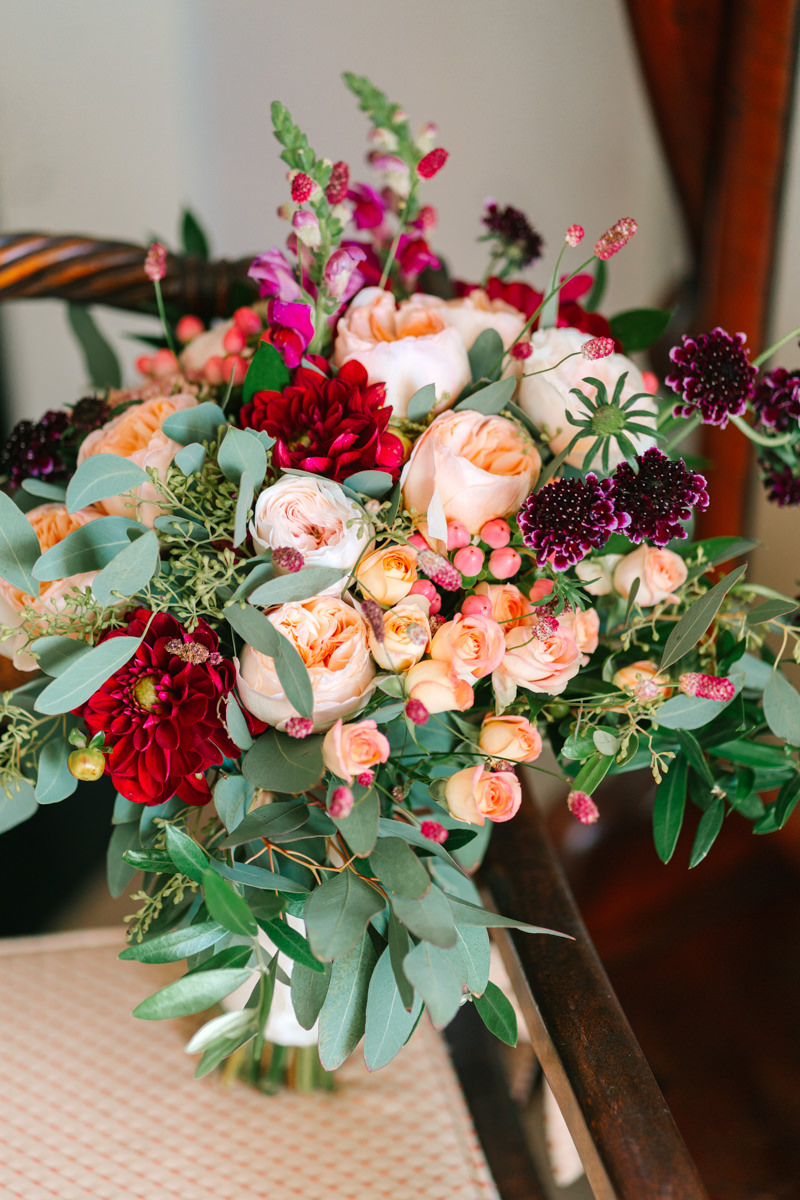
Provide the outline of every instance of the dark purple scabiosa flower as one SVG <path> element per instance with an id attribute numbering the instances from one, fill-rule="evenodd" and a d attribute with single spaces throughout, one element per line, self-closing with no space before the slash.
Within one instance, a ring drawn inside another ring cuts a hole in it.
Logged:
<path id="1" fill-rule="evenodd" d="M 61 454 L 61 443 L 70 424 L 69 414 L 65 411 L 48 411 L 38 422 L 22 421 L 15 426 L 7 442 L 0 461 L 0 468 L 7 472 L 12 486 L 17 488 L 25 478 L 46 479 L 64 474 L 67 468 Z"/>
<path id="2" fill-rule="evenodd" d="M 511 269 L 521 269 L 541 257 L 543 246 L 543 239 L 533 228 L 524 213 L 511 206 L 500 208 L 494 201 L 487 203 L 482 222 L 489 232 L 478 240 L 496 243 L 495 255 L 498 260 L 506 259 L 506 267 L 498 273 L 502 279 Z"/>
<path id="3" fill-rule="evenodd" d="M 732 335 L 718 327 L 708 333 L 695 337 L 683 336 L 682 344 L 670 350 L 670 358 L 675 367 L 666 378 L 665 383 L 683 399 L 683 403 L 675 406 L 673 415 L 684 417 L 700 414 L 703 422 L 725 428 L 730 416 L 739 416 L 744 410 L 754 390 L 757 371 L 749 362 L 749 353 L 745 346 L 746 335 L 741 333 Z"/>
<path id="4" fill-rule="evenodd" d="M 759 457 L 759 466 L 761 473 L 761 479 L 769 500 L 780 507 L 800 506 L 800 475 L 797 468 L 783 462 L 773 453 L 768 457 Z"/>
<path id="5" fill-rule="evenodd" d="M 613 484 L 609 479 L 600 480 L 592 473 L 583 478 L 562 478 L 547 484 L 524 501 L 517 518 L 524 543 L 535 552 L 539 566 L 549 562 L 556 570 L 564 570 L 578 562 L 588 553 L 603 546 L 610 534 L 626 528 L 630 520 L 626 513 L 615 509 L 612 496 Z"/>
<path id="6" fill-rule="evenodd" d="M 752 407 L 758 422 L 765 430 L 781 433 L 800 428 L 800 371 L 789 371 L 779 367 L 764 375 L 758 384 L 752 398 Z"/>
<path id="7" fill-rule="evenodd" d="M 692 507 L 705 509 L 709 502 L 705 478 L 700 474 L 690 471 L 681 459 L 671 460 L 660 450 L 652 448 L 636 458 L 636 471 L 629 463 L 623 462 L 617 467 L 612 478 L 612 501 L 617 512 L 627 514 L 630 522 L 625 530 L 626 536 L 635 543 L 646 541 L 663 547 L 674 538 L 685 538 L 687 534 L 681 523 L 689 519 Z"/>

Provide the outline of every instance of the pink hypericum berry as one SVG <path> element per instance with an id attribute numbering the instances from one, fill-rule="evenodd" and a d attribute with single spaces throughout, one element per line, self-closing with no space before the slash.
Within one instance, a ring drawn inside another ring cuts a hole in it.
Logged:
<path id="1" fill-rule="evenodd" d="M 420 176 L 425 179 L 429 179 L 436 175 L 445 164 L 449 155 L 445 149 L 441 148 L 435 148 L 423 157 L 417 167 L 417 171 Z"/>
<path id="2" fill-rule="evenodd" d="M 430 820 L 423 820 L 420 826 L 420 832 L 423 836 L 436 843 L 440 844 L 444 844 L 449 836 L 448 831 L 445 827 L 438 822 Z"/>
<path id="3" fill-rule="evenodd" d="M 447 547 L 448 551 L 458 550 L 469 545 L 471 536 L 466 527 L 460 521 L 447 521 Z"/>
<path id="4" fill-rule="evenodd" d="M 341 204 L 346 198 L 349 185 L 350 175 L 348 164 L 343 161 L 337 161 L 333 166 L 329 182 L 325 189 L 325 196 L 331 205 Z"/>
<path id="5" fill-rule="evenodd" d="M 535 581 L 529 591 L 529 597 L 532 603 L 536 603 L 545 597 L 551 595 L 554 589 L 554 584 L 552 579 L 541 578 Z"/>
<path id="6" fill-rule="evenodd" d="M 371 770 L 367 770 L 356 776 L 356 782 L 362 787 L 369 787 L 373 783 L 375 776 L 375 772 Z"/>
<path id="7" fill-rule="evenodd" d="M 610 337 L 600 336 L 591 339 L 584 343 L 581 349 L 583 357 L 590 360 L 595 360 L 607 357 L 614 352 L 614 339 Z"/>
<path id="8" fill-rule="evenodd" d="M 201 319 L 193 315 L 185 315 L 179 319 L 176 328 L 176 332 L 178 339 L 182 344 L 186 344 L 201 333 L 205 331 L 205 327 Z"/>
<path id="9" fill-rule="evenodd" d="M 135 367 L 143 376 L 150 376 L 152 369 L 152 356 L 144 354 L 137 357 L 135 361 Z"/>
<path id="10" fill-rule="evenodd" d="M 461 576 L 458 570 L 444 557 L 429 549 L 419 551 L 417 558 L 417 568 L 430 578 L 437 585 L 447 591 L 457 591 L 461 585 Z"/>
<path id="11" fill-rule="evenodd" d="M 235 324 L 227 330 L 223 338 L 223 346 L 227 353 L 231 355 L 236 355 L 241 353 L 246 347 L 246 336 Z"/>
<path id="12" fill-rule="evenodd" d="M 488 597 L 479 595 L 470 595 L 466 597 L 461 606 L 461 611 L 464 616 L 491 616 L 492 612 L 492 606 Z"/>
<path id="13" fill-rule="evenodd" d="M 455 568 L 465 576 L 477 576 L 483 565 L 485 558 L 485 552 L 477 546 L 469 545 L 456 550 L 453 561 Z"/>
<path id="14" fill-rule="evenodd" d="M 204 369 L 204 375 L 206 380 L 212 384 L 221 384 L 226 382 L 225 375 L 225 366 L 223 356 L 215 355 L 211 355 L 206 361 Z"/>
<path id="15" fill-rule="evenodd" d="M 578 224 L 573 224 L 565 231 L 565 241 L 570 247 L 577 247 L 584 237 L 584 228 Z"/>
<path id="16" fill-rule="evenodd" d="M 309 199 L 314 188 L 314 182 L 308 175 L 302 172 L 298 172 L 292 179 L 291 184 L 291 199 L 296 203 L 303 203 Z"/>
<path id="17" fill-rule="evenodd" d="M 599 811 L 596 805 L 589 795 L 583 792 L 572 790 L 567 797 L 567 804 L 570 811 L 581 823 L 587 825 L 595 823 L 599 817 Z"/>
<path id="18" fill-rule="evenodd" d="M 159 242 L 153 242 L 146 255 L 144 263 L 144 270 L 147 277 L 154 283 L 163 279 L 166 273 L 166 267 L 167 251 L 165 246 Z"/>
<path id="19" fill-rule="evenodd" d="M 495 518 L 485 523 L 480 530 L 480 539 L 492 549 L 500 549 L 508 545 L 511 539 L 511 529 L 507 521 L 501 518 Z"/>
<path id="20" fill-rule="evenodd" d="M 272 550 L 272 562 L 275 567 L 287 573 L 295 573 L 301 570 L 304 564 L 304 558 L 301 552 L 295 548 L 291 547 L 281 546 Z"/>
<path id="21" fill-rule="evenodd" d="M 411 722 L 417 725 L 423 725 L 429 720 L 429 714 L 428 710 L 422 701 L 413 698 L 408 700 L 405 706 L 405 715 Z"/>
<path id="22" fill-rule="evenodd" d="M 313 731 L 313 720 L 309 718 L 297 716 L 288 719 L 285 726 L 285 731 L 288 736 L 297 739 L 302 739 L 310 735 Z"/>
<path id="23" fill-rule="evenodd" d="M 409 595 L 420 595 L 427 599 L 432 604 L 438 596 L 436 589 L 432 583 L 426 579 L 417 579 L 410 588 Z"/>
<path id="24" fill-rule="evenodd" d="M 501 580 L 511 578 L 519 571 L 522 561 L 520 555 L 510 547 L 506 546 L 492 551 L 488 564 L 489 570 L 493 577 Z"/>
<path id="25" fill-rule="evenodd" d="M 726 701 L 733 699 L 735 692 L 735 687 L 730 678 L 690 672 L 681 675 L 678 684 L 680 691 L 687 695 L 711 700 Z"/>
<path id="26" fill-rule="evenodd" d="M 234 386 L 241 386 L 244 382 L 246 376 L 251 362 L 240 355 L 233 355 L 225 358 L 224 363 L 225 382 L 228 384 L 232 381 Z"/>
<path id="27" fill-rule="evenodd" d="M 178 360 L 173 352 L 165 347 L 157 350 L 153 356 L 151 366 L 151 374 L 157 377 L 165 377 L 174 374 L 179 368 Z"/>
<path id="28" fill-rule="evenodd" d="M 350 788 L 343 785 L 335 789 L 330 799 L 328 806 L 328 812 L 331 817 L 338 819 L 344 819 L 349 816 L 353 808 L 354 800 L 353 794 Z"/>
<path id="29" fill-rule="evenodd" d="M 531 341 L 520 341 L 514 343 L 510 349 L 510 353 L 513 358 L 520 360 L 524 360 L 531 356 L 533 350 Z"/>
<path id="30" fill-rule="evenodd" d="M 413 533 L 408 539 L 408 543 L 419 550 L 429 549 L 429 545 L 421 533 Z"/>
<path id="31" fill-rule="evenodd" d="M 379 603 L 371 598 L 367 598 L 361 602 L 361 610 L 362 614 L 369 624 L 376 640 L 380 643 L 385 642 L 385 621 L 383 609 Z"/>
<path id="32" fill-rule="evenodd" d="M 607 260 L 624 247 L 630 239 L 637 232 L 638 224 L 634 218 L 623 218 L 618 221 L 599 238 L 594 249 L 595 256 L 602 260 Z"/>
<path id="33" fill-rule="evenodd" d="M 246 306 L 242 306 L 235 311 L 233 315 L 234 326 L 241 331 L 246 337 L 258 334 L 262 331 L 262 321 L 259 315 L 252 307 Z"/>

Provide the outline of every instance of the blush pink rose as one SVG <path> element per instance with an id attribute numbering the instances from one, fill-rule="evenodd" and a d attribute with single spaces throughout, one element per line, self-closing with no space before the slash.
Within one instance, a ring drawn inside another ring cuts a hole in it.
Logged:
<path id="1" fill-rule="evenodd" d="M 377 549 L 365 555 L 359 562 L 356 568 L 356 578 L 368 597 L 383 605 L 392 606 L 407 596 L 418 577 L 416 564 L 417 558 L 417 550 L 409 544 L 394 543 Z"/>
<path id="2" fill-rule="evenodd" d="M 371 627 L 369 633 L 370 649 L 378 665 L 384 669 L 395 672 L 404 672 L 421 660 L 430 647 L 429 601 L 421 595 L 410 595 L 384 613 L 383 641 L 378 642 Z"/>
<path id="3" fill-rule="evenodd" d="M 476 288 L 466 296 L 447 301 L 435 296 L 415 294 L 401 306 L 401 312 L 405 304 L 413 305 L 435 313 L 447 324 L 458 331 L 467 349 L 471 348 L 479 335 L 487 329 L 493 329 L 499 334 L 506 349 L 513 343 L 522 331 L 526 322 L 525 315 L 501 299 L 490 299 L 483 289 Z"/>
<path id="4" fill-rule="evenodd" d="M 516 762 L 532 762 L 542 753 L 542 738 L 535 726 L 526 717 L 511 715 L 495 715 L 490 713 L 485 716 L 481 726 L 479 737 L 479 748 L 487 757 L 509 760 Z"/>
<path id="5" fill-rule="evenodd" d="M 623 598 L 627 598 L 636 579 L 641 581 L 634 601 L 642 607 L 651 607 L 663 601 L 675 602 L 678 598 L 675 593 L 687 578 L 687 568 L 683 558 L 666 548 L 659 549 L 643 544 L 630 554 L 623 557 L 616 567 L 613 577 L 614 588 Z"/>
<path id="6" fill-rule="evenodd" d="M 340 718 L 325 735 L 322 746 L 322 755 L 326 768 L 349 785 L 353 783 L 353 777 L 360 775 L 376 765 L 387 762 L 390 754 L 390 745 L 386 736 L 379 731 L 376 720 L 365 720 L 351 724 L 344 724 Z"/>
<path id="7" fill-rule="evenodd" d="M 450 711 L 465 711 L 473 706 L 474 700 L 473 688 L 467 681 L 459 678 L 449 663 L 441 660 L 426 659 L 410 667 L 405 677 L 405 685 L 408 698 L 421 701 L 429 713 L 433 714 Z"/>
<path id="8" fill-rule="evenodd" d="M 438 416 L 417 441 L 401 477 L 404 507 L 427 515 L 428 528 L 435 537 L 443 536 L 436 517 L 435 493 L 447 520 L 461 522 L 471 534 L 477 534 L 487 521 L 515 513 L 532 489 L 541 468 L 540 455 L 531 441 L 514 422 L 499 416 L 486 416 L 472 409 Z"/>
<path id="9" fill-rule="evenodd" d="M 501 664 L 505 653 L 505 641 L 502 627 L 490 617 L 477 614 L 468 616 L 457 613 L 453 620 L 447 622 L 438 629 L 434 636 L 431 647 L 431 658 L 449 663 L 460 678 L 470 681 L 488 676 Z"/>
<path id="10" fill-rule="evenodd" d="M 576 642 L 577 647 L 582 656 L 581 665 L 588 663 L 589 657 L 597 648 L 599 640 L 599 616 L 596 610 L 592 608 L 588 608 L 582 611 L 563 612 L 558 619 L 560 628 L 564 630 L 571 630 Z"/>
<path id="11" fill-rule="evenodd" d="M 534 610 L 528 599 L 515 584 L 490 584 L 482 581 L 475 589 L 475 594 L 486 597 L 491 605 L 491 616 L 502 626 L 504 634 L 516 626 L 534 624 L 538 617 L 533 616 Z"/>
<path id="12" fill-rule="evenodd" d="M 386 390 L 386 404 L 392 408 L 395 420 L 405 418 L 411 396 L 424 385 L 434 383 L 436 399 L 432 412 L 440 412 L 452 404 L 471 378 L 468 356 L 461 336 L 436 313 L 410 301 L 397 308 L 392 294 L 372 286 L 357 293 L 338 325 L 333 360 L 338 368 L 355 358 L 367 370 L 369 384 L 384 382 Z"/>
<path id="13" fill-rule="evenodd" d="M 581 664 L 581 655 L 574 634 L 568 623 L 562 624 L 559 618 L 557 630 L 548 637 L 541 638 L 534 636 L 530 628 L 523 626 L 512 628 L 506 635 L 506 653 L 497 675 L 511 681 L 513 685 L 535 692 L 556 695 L 562 693 L 571 678 L 577 674 Z"/>
<path id="14" fill-rule="evenodd" d="M 475 825 L 483 825 L 487 819 L 493 822 L 504 822 L 514 818 L 521 804 L 521 786 L 515 774 L 510 771 L 489 772 L 481 763 L 474 767 L 465 768 L 448 778 L 445 788 L 445 799 L 451 815 L 457 819 Z"/>

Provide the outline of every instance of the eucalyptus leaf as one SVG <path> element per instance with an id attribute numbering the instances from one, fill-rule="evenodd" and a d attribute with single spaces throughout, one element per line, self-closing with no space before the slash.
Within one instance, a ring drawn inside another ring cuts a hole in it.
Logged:
<path id="1" fill-rule="evenodd" d="M 797 602 L 789 599 L 781 599 L 773 598 L 765 601 L 746 615 L 746 624 L 751 627 L 787 616 L 796 611 L 799 606 Z"/>
<path id="2" fill-rule="evenodd" d="M 265 921 L 260 921 L 259 925 L 273 943 L 277 949 L 287 955 L 295 963 L 299 963 L 308 969 L 317 973 L 325 973 L 326 965 L 317 959 L 312 952 L 306 938 L 287 922 L 280 919 Z"/>
<path id="3" fill-rule="evenodd" d="M 289 602 L 301 601 L 320 594 L 332 585 L 343 579 L 348 573 L 340 568 L 330 567 L 305 567 L 297 572 L 275 577 L 255 587 L 247 596 L 248 602 L 252 605 L 265 608 Z"/>
<path id="4" fill-rule="evenodd" d="M 300 1025 L 306 1029 L 311 1029 L 317 1020 L 327 994 L 331 977 L 331 964 L 323 964 L 323 971 L 312 970 L 296 963 L 291 976 L 291 998 L 295 1014 Z"/>
<path id="5" fill-rule="evenodd" d="M 34 707 L 37 712 L 51 715 L 69 712 L 78 707 L 91 697 L 113 674 L 128 662 L 140 645 L 141 639 L 134 637 L 121 636 L 107 639 L 79 658 L 66 673 L 54 679 L 36 699 Z"/>
<path id="6" fill-rule="evenodd" d="M 299 794 L 317 785 L 324 770 L 321 751 L 323 735 L 312 735 L 304 739 L 294 739 L 273 729 L 269 729 L 259 737 L 243 759 L 242 770 L 244 777 L 255 786 L 293 794 Z"/>
<path id="7" fill-rule="evenodd" d="M 195 442 L 183 447 L 175 456 L 174 463 L 186 477 L 198 472 L 204 464 L 207 453 L 206 447 L 199 443 Z"/>
<path id="8" fill-rule="evenodd" d="M 504 356 L 504 349 L 502 340 L 499 333 L 493 329 L 486 329 L 481 332 L 473 343 L 468 352 L 469 362 L 473 381 L 491 377 L 500 365 Z"/>
<path id="9" fill-rule="evenodd" d="M 249 750 L 254 745 L 254 740 L 250 732 L 247 721 L 237 700 L 235 695 L 232 691 L 227 698 L 225 706 L 225 723 L 229 736 L 240 750 Z"/>
<path id="10" fill-rule="evenodd" d="M 421 899 L 431 887 L 431 876 L 406 842 L 397 837 L 385 837 L 378 840 L 370 854 L 370 867 L 372 872 L 387 890 L 397 896 L 401 896 L 411 899 Z"/>
<path id="11" fill-rule="evenodd" d="M 392 1060 L 405 1044 L 413 1030 L 421 1012 L 423 1002 L 421 995 L 414 997 L 411 1010 L 407 1011 L 396 982 L 390 958 L 390 951 L 388 946 L 381 955 L 374 970 L 370 981 L 366 1008 L 364 1054 L 365 1063 L 370 1071 L 378 1070 Z"/>
<path id="12" fill-rule="evenodd" d="M 217 459 L 219 467 L 226 479 L 238 485 L 246 472 L 256 488 L 263 481 L 267 468 L 267 455 L 264 446 L 253 433 L 233 427 L 228 427 L 218 452 Z"/>
<path id="13" fill-rule="evenodd" d="M 513 928 L 525 933 L 544 934 L 572 939 L 570 935 L 544 927 L 535 926 L 502 915 L 489 910 L 458 897 L 450 895 L 449 902 L 459 925 L 473 926 L 481 926 L 487 928 Z"/>
<path id="14" fill-rule="evenodd" d="M 145 533 L 144 526 L 132 519 L 115 516 L 99 518 L 76 528 L 62 541 L 45 552 L 36 564 L 35 577 L 38 581 L 48 582 L 85 572 L 101 570 L 130 545 L 130 532 Z"/>
<path id="15" fill-rule="evenodd" d="M 254 498 L 254 481 L 249 471 L 245 470 L 240 478 L 234 518 L 233 546 L 237 547 L 243 543 L 247 534 L 247 522 Z"/>
<path id="16" fill-rule="evenodd" d="M 671 698 L 659 707 L 654 717 L 655 722 L 666 729 L 677 730 L 690 730 L 702 728 L 714 720 L 728 707 L 732 700 L 724 701 L 713 700 L 696 696 L 689 696 L 680 694 Z"/>
<path id="17" fill-rule="evenodd" d="M 473 996 L 480 996 L 485 992 L 489 978 L 491 954 L 489 935 L 484 927 L 468 925 L 457 925 L 458 943 L 456 949 L 464 964 L 466 975 L 466 984 Z"/>
<path id="18" fill-rule="evenodd" d="M 407 405 L 406 419 L 412 422 L 423 422 L 431 412 L 436 402 L 435 384 L 429 383 L 417 390 L 411 397 Z"/>
<path id="19" fill-rule="evenodd" d="M 619 750 L 620 742 L 619 738 L 606 729 L 595 729 L 593 733 L 593 741 L 594 745 L 601 754 L 608 756 L 615 756 Z"/>
<path id="20" fill-rule="evenodd" d="M 237 1040 L 245 1034 L 255 1035 L 257 1031 L 257 1016 L 250 1008 L 224 1013 L 210 1020 L 197 1031 L 186 1045 L 185 1052 L 191 1054 L 204 1052 L 221 1037 Z"/>
<path id="21" fill-rule="evenodd" d="M 634 353 L 648 349 L 664 335 L 673 313 L 669 310 L 650 308 L 640 308 L 621 312 L 610 318 L 611 335 L 621 343 L 625 354 L 629 356 Z"/>
<path id="22" fill-rule="evenodd" d="M 231 866 L 223 862 L 212 860 L 211 865 L 223 878 L 242 885 L 267 891 L 276 891 L 302 896 L 308 893 L 309 889 L 288 876 L 281 875 L 260 866 L 256 863 L 244 863 L 236 862 Z M 255 906 L 251 898 L 251 909 Z"/>
<path id="23" fill-rule="evenodd" d="M 42 745 L 39 751 L 37 782 L 35 792 L 37 802 L 42 805 L 60 802 L 74 794 L 78 784 L 78 779 L 70 773 L 68 766 L 68 758 L 71 751 L 70 745 L 64 738 L 50 736 Z"/>
<path id="24" fill-rule="evenodd" d="M 179 410 L 166 418 L 162 426 L 162 432 L 169 438 L 183 446 L 187 446 L 193 443 L 212 442 L 216 440 L 221 427 L 227 428 L 227 419 L 222 409 L 215 403 L 208 401 L 195 406 Z"/>
<path id="25" fill-rule="evenodd" d="M 490 982 L 481 996 L 474 998 L 474 1004 L 487 1029 L 508 1046 L 516 1046 L 518 1038 L 517 1019 L 512 1003 L 495 984 Z"/>
<path id="26" fill-rule="evenodd" d="M 369 934 L 365 932 L 359 943 L 345 956 L 337 958 L 332 967 L 330 983 L 319 1017 L 319 1056 L 323 1067 L 329 1071 L 337 1069 L 355 1048 L 364 1034 L 369 985 L 377 957 Z"/>
<path id="27" fill-rule="evenodd" d="M 122 959 L 157 964 L 178 961 L 187 958 L 218 943 L 226 934 L 226 930 L 215 921 L 208 921 L 174 930 L 138 943 L 133 942 L 118 956 Z"/>
<path id="28" fill-rule="evenodd" d="M 394 485 L 394 479 L 390 473 L 378 470 L 364 470 L 356 473 L 348 477 L 343 481 L 343 485 L 353 491 L 371 498 L 381 499 L 391 491 Z"/>
<path id="29" fill-rule="evenodd" d="M 310 894 L 303 912 L 308 939 L 315 957 L 323 961 L 331 961 L 349 953 L 358 945 L 368 924 L 375 915 L 383 910 L 385 903 L 383 896 L 352 870 L 346 869 L 328 879 Z"/>
<path id="30" fill-rule="evenodd" d="M 204 1010 L 216 1004 L 248 981 L 253 976 L 249 968 L 212 970 L 187 975 L 167 985 L 140 1003 L 133 1011 L 132 1015 L 142 1019 L 157 1020 L 190 1015 Z"/>
<path id="31" fill-rule="evenodd" d="M 391 895 L 391 907 L 398 920 L 409 929 L 412 934 L 444 949 L 456 946 L 457 940 L 454 915 L 449 900 L 442 890 L 432 883 L 430 890 L 420 898 L 413 899 L 400 895 Z"/>
<path id="32" fill-rule="evenodd" d="M 516 379 L 508 378 L 491 383 L 478 391 L 473 393 L 455 405 L 456 410 L 473 410 L 486 415 L 497 415 L 509 403 L 516 387 Z"/>
<path id="33" fill-rule="evenodd" d="M 66 492 L 66 507 L 71 514 L 100 500 L 118 496 L 149 482 L 149 477 L 146 471 L 129 459 L 113 454 L 99 454 L 88 457 L 76 470 L 69 482 Z"/>
<path id="34" fill-rule="evenodd" d="M 691 605 L 671 631 L 667 640 L 658 672 L 663 672 L 677 662 L 696 645 L 710 625 L 719 609 L 726 594 L 742 577 L 748 567 L 744 564 L 725 576 Z"/>
<path id="35" fill-rule="evenodd" d="M 106 606 L 111 602 L 113 592 L 125 597 L 133 596 L 149 583 L 158 570 L 160 561 L 158 536 L 153 529 L 148 531 L 124 548 L 109 564 L 102 569 L 92 583 L 92 591 L 95 598 L 101 605 Z"/>
<path id="36" fill-rule="evenodd" d="M 140 848 L 139 820 L 114 826 L 107 849 L 106 857 L 107 881 L 110 894 L 115 898 L 121 896 L 136 873 L 136 867 L 130 865 L 123 856 L 128 852 Z"/>
<path id="37" fill-rule="evenodd" d="M 793 746 L 800 746 L 800 694 L 777 668 L 764 687 L 763 695 L 764 715 L 771 731 L 777 737 Z"/>
<path id="38" fill-rule="evenodd" d="M 438 1029 L 444 1028 L 454 1016 L 460 1006 L 462 994 L 462 975 L 450 954 L 426 941 L 422 941 L 407 955 L 403 965 L 405 973 L 417 992 L 422 996 L 434 1026 Z"/>
<path id="39" fill-rule="evenodd" d="M 390 954 L 390 962 L 401 999 L 406 1010 L 410 1010 L 414 1002 L 414 989 L 404 973 L 403 963 L 411 948 L 411 942 L 409 934 L 390 910 L 387 930 L 388 934 L 388 947 Z"/>
<path id="40" fill-rule="evenodd" d="M 369 856 L 377 844 L 380 813 L 380 799 L 376 788 L 367 788 L 361 796 L 357 796 L 350 814 L 344 818 L 332 818 L 333 822 L 346 841 L 352 853 L 361 858 Z"/>
<path id="41" fill-rule="evenodd" d="M 40 543 L 30 522 L 5 492 L 0 491 L 0 577 L 27 595 L 39 596 L 38 582 L 31 573 L 41 554 Z"/>
<path id="42" fill-rule="evenodd" d="M 214 786 L 214 806 L 227 831 L 233 830 L 243 820 L 253 796 L 253 789 L 241 775 L 221 775 Z"/>
<path id="43" fill-rule="evenodd" d="M 66 489 L 64 485 L 52 483 L 38 478 L 27 478 L 20 483 L 23 491 L 38 498 L 48 501 L 63 503 L 66 495 Z"/>
<path id="44" fill-rule="evenodd" d="M 8 781 L 9 795 L 0 788 L 0 834 L 24 822 L 38 811 L 38 807 L 33 786 L 26 781 Z"/>
<path id="45" fill-rule="evenodd" d="M 245 642 L 259 652 L 272 658 L 281 685 L 289 702 L 301 716 L 311 717 L 313 709 L 313 691 L 307 668 L 295 646 L 260 612 L 250 606 L 231 605 L 225 609 L 225 619 Z"/>
<path id="46" fill-rule="evenodd" d="M 686 801 L 688 762 L 684 757 L 672 761 L 669 769 L 657 787 L 652 819 L 655 848 L 659 858 L 664 863 L 668 863 L 673 855 L 681 829 Z"/>
<path id="47" fill-rule="evenodd" d="M 220 848 L 224 849 L 266 837 L 272 841 L 279 840 L 281 835 L 301 828 L 309 821 L 309 809 L 304 803 L 287 800 L 263 805 L 248 812 L 220 844 Z"/>
<path id="48" fill-rule="evenodd" d="M 87 644 L 74 638 L 53 635 L 35 639 L 27 649 L 36 657 L 38 667 L 48 675 L 55 677 L 60 675 L 68 668 L 91 649 Z"/>

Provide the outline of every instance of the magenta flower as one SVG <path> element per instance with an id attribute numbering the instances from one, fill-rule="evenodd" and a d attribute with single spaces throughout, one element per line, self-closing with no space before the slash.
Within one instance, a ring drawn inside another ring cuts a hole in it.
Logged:
<path id="1" fill-rule="evenodd" d="M 299 366 L 304 353 L 314 336 L 314 328 L 311 308 L 306 304 L 295 302 L 284 302 L 273 298 L 268 305 L 268 327 L 262 339 L 268 341 L 278 349 L 288 367 L 292 369 Z"/>
<path id="2" fill-rule="evenodd" d="M 273 297 L 284 302 L 290 302 L 302 298 L 302 292 L 289 262 L 278 247 L 274 247 L 254 260 L 248 272 L 249 277 L 258 282 L 261 298 L 265 299 Z"/>
<path id="3" fill-rule="evenodd" d="M 347 199 L 353 204 L 353 213 L 352 220 L 358 230 L 371 229 L 378 229 L 384 222 L 387 207 L 386 203 L 380 193 L 365 183 L 356 183 L 347 191 Z"/>
<path id="4" fill-rule="evenodd" d="M 699 414 L 703 422 L 725 428 L 730 416 L 738 416 L 744 411 L 755 387 L 756 369 L 750 364 L 748 351 L 745 347 L 746 334 L 731 335 L 718 326 L 709 333 L 694 337 L 684 336 L 680 346 L 673 347 L 669 354 L 675 369 L 666 377 L 665 383 L 684 400 L 674 408 L 674 416 L 686 417 Z"/>
<path id="5" fill-rule="evenodd" d="M 344 302 L 360 289 L 362 278 L 357 270 L 359 263 L 366 259 L 366 251 L 351 243 L 348 247 L 342 247 L 333 252 L 325 266 L 324 275 L 326 286 L 331 297 Z"/>
<path id="6" fill-rule="evenodd" d="M 424 238 L 416 237 L 412 238 L 403 233 L 399 241 L 396 257 L 401 275 L 405 281 L 416 278 L 424 270 L 430 268 L 434 270 L 438 269 L 442 263 L 430 249 L 427 242 Z"/>
<path id="7" fill-rule="evenodd" d="M 800 428 L 800 371 L 790 371 L 780 367 L 764 375 L 758 384 L 752 397 L 752 407 L 760 424 L 767 430 L 781 433 Z"/>
<path id="8" fill-rule="evenodd" d="M 549 562 L 557 570 L 564 570 L 578 562 L 592 550 L 602 547 L 611 533 L 624 529 L 630 520 L 626 514 L 615 510 L 612 498 L 613 483 L 610 479 L 599 480 L 593 473 L 584 478 L 562 478 L 549 483 L 526 499 L 517 517 L 524 543 L 536 553 L 537 563 L 541 566 Z"/>
<path id="9" fill-rule="evenodd" d="M 646 541 L 663 547 L 674 538 L 684 538 L 688 535 L 682 523 L 690 519 L 692 506 L 704 510 L 709 504 L 705 478 L 701 474 L 690 471 L 681 459 L 672 460 L 655 447 L 636 457 L 637 471 L 626 462 L 620 463 L 612 477 L 612 501 L 617 512 L 628 516 L 630 522 L 625 531 L 626 536 L 635 543 Z"/>

